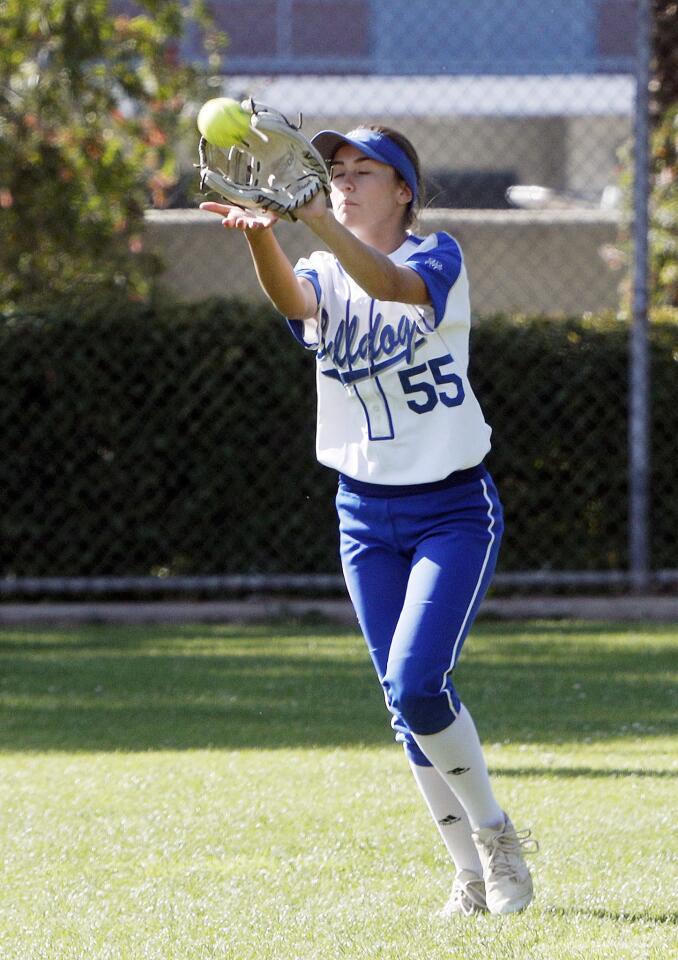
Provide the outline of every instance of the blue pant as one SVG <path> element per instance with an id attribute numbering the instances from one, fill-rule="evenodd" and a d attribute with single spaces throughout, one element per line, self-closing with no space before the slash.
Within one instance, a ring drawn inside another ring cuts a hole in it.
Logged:
<path id="1" fill-rule="evenodd" d="M 341 478 L 336 501 L 339 518 L 341 559 L 347 587 L 391 713 L 397 740 L 402 741 L 410 758 L 420 765 L 430 765 L 411 735 L 441 732 L 453 722 L 461 706 L 451 676 L 464 642 L 494 572 L 503 528 L 502 508 L 492 479 L 482 466 L 451 476 L 448 486 L 431 485 L 421 488 L 377 488 Z"/>

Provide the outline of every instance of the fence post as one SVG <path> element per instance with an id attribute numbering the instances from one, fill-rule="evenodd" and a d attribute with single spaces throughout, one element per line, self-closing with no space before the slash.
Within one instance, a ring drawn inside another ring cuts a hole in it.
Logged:
<path id="1" fill-rule="evenodd" d="M 633 261 L 632 314 L 629 351 L 629 420 L 628 424 L 629 476 L 629 560 L 631 587 L 637 593 L 646 590 L 650 582 L 649 559 L 649 472 L 650 450 L 649 430 L 650 384 L 648 328 L 649 126 L 649 96 L 652 12 L 650 0 L 637 0 L 637 55 L 634 142 Z"/>

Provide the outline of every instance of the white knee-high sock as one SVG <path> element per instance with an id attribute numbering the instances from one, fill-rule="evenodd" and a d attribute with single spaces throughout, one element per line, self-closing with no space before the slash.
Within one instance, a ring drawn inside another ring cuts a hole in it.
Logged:
<path id="1" fill-rule="evenodd" d="M 466 812 L 448 784 L 435 768 L 417 765 L 410 761 L 410 766 L 416 782 L 434 820 L 444 843 L 455 865 L 457 872 L 468 869 L 481 876 L 483 872 L 477 849 L 471 835 L 471 826 Z"/>
<path id="2" fill-rule="evenodd" d="M 414 734 L 414 738 L 424 754 L 440 773 L 465 808 L 473 829 L 501 824 L 504 819 L 503 811 L 494 797 L 481 745 L 474 723 L 467 709 L 462 705 L 459 714 L 451 725 L 436 734 L 428 735 Z"/>

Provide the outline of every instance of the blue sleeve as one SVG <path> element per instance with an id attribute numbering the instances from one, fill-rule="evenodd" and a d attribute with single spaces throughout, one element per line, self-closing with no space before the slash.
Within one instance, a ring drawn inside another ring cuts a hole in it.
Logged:
<path id="1" fill-rule="evenodd" d="M 316 349 L 318 345 L 317 324 L 307 319 L 287 318 L 288 327 L 299 344 L 308 349 Z M 295 268 L 295 274 L 310 281 L 315 290 L 318 303 L 319 305 L 321 297 L 321 287 L 317 271 L 311 267 L 298 264 Z"/>
<path id="2" fill-rule="evenodd" d="M 297 266 L 295 269 L 296 276 L 304 278 L 311 282 L 315 290 L 318 303 L 319 305 L 321 298 L 321 287 L 317 270 L 310 267 Z"/>
<path id="3" fill-rule="evenodd" d="M 431 248 L 428 243 L 422 244 L 425 249 L 418 248 L 409 256 L 404 265 L 415 271 L 424 281 L 428 290 L 433 309 L 436 328 L 442 320 L 450 290 L 456 282 L 461 272 L 462 264 L 462 254 L 460 246 L 454 238 L 445 233 L 437 233 L 435 236 L 437 243 Z"/>

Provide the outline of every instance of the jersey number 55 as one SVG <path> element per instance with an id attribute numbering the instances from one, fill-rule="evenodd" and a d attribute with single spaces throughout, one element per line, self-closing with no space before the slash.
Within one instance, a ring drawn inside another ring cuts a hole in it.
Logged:
<path id="1" fill-rule="evenodd" d="M 398 372 L 404 394 L 423 394 L 421 399 L 407 401 L 407 406 L 418 414 L 423 414 L 432 410 L 440 400 L 446 407 L 454 407 L 460 405 L 464 399 L 464 392 L 462 380 L 458 375 L 450 372 L 445 372 L 443 368 L 453 363 L 453 357 L 449 354 Z M 433 384 L 429 378 L 416 380 L 430 371 L 433 379 Z M 446 390 L 436 390 L 441 386 L 445 386 Z"/>

